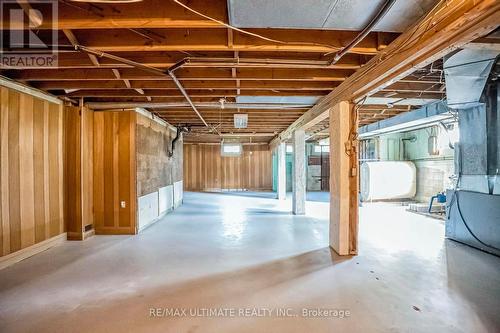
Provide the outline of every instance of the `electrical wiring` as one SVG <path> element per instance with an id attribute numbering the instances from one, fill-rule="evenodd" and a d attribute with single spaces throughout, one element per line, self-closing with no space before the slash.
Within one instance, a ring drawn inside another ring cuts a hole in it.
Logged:
<path id="1" fill-rule="evenodd" d="M 310 42 L 294 42 L 279 40 L 271 38 L 255 33 L 238 28 L 231 25 L 222 21 L 209 16 L 200 12 L 177 0 L 171 0 L 175 3 L 181 6 L 187 10 L 195 14 L 232 30 L 254 37 L 267 41 L 271 42 L 285 45 L 308 46 L 317 46 L 326 47 L 338 51 L 342 49 L 342 48 L 327 44 L 318 43 Z"/>
<path id="2" fill-rule="evenodd" d="M 365 96 L 362 101 L 355 106 L 353 110 L 354 112 L 354 117 L 349 133 L 346 143 L 352 142 L 357 140 L 358 138 L 358 134 L 355 128 L 358 120 L 358 112 L 359 110 L 364 104 L 366 102 L 367 96 Z M 351 146 L 346 144 L 345 147 L 345 153 L 348 157 L 352 155 Z"/>
<path id="3" fill-rule="evenodd" d="M 450 219 L 452 207 L 453 207 L 453 204 L 456 204 L 457 210 L 460 218 L 466 228 L 473 238 L 482 245 L 489 248 L 493 249 L 500 252 L 500 248 L 494 246 L 490 244 L 488 244 L 484 242 L 480 239 L 478 237 L 472 230 L 465 219 L 461 210 L 459 200 L 459 194 L 458 185 L 460 181 L 461 175 L 459 175 L 456 184 L 453 194 L 452 198 L 449 205 L 448 212 L 448 220 Z"/>

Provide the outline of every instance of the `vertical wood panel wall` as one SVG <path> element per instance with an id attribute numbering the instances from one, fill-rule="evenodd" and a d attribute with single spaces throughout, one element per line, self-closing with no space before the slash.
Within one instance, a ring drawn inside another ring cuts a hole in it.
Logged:
<path id="1" fill-rule="evenodd" d="M 104 111 L 102 112 L 94 112 L 94 136 L 93 157 L 94 155 L 93 175 L 94 226 L 96 234 L 136 234 L 136 178 L 135 137 L 136 113 L 131 111 Z M 121 206 L 121 201 L 125 201 L 125 207 Z"/>
<path id="2" fill-rule="evenodd" d="M 222 157 L 220 151 L 220 145 L 208 145 L 186 144 L 184 147 L 184 190 L 193 191 L 220 190 L 235 189 L 262 190 L 272 190 L 272 153 L 267 145 L 243 146 L 243 154 L 239 157 Z"/>
<path id="3" fill-rule="evenodd" d="M 93 111 L 86 108 L 74 107 L 64 107 L 64 126 L 65 160 L 64 184 L 65 190 L 65 216 L 68 235 L 68 239 L 75 240 L 83 240 L 85 231 L 93 224 L 93 117 Z"/>
<path id="4" fill-rule="evenodd" d="M 65 231 L 63 204 L 63 117 L 62 106 L 45 100 L 4 87 L 0 87 L 0 234 L 0 255 L 4 256 L 61 234 Z"/>

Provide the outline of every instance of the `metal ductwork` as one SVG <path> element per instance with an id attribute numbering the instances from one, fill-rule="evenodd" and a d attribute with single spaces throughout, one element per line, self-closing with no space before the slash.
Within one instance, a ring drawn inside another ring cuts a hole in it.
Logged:
<path id="1" fill-rule="evenodd" d="M 447 100 L 448 107 L 455 109 L 463 109 L 477 106 L 481 104 L 480 100 L 485 86 L 488 79 L 496 58 L 499 52 L 494 50 L 468 49 L 464 49 L 444 58 L 444 68 L 446 84 Z"/>

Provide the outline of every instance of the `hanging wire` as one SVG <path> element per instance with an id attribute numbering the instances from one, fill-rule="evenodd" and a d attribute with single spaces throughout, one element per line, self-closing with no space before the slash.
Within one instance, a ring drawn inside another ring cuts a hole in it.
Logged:
<path id="1" fill-rule="evenodd" d="M 209 16 L 200 12 L 177 0 L 173 0 L 173 2 L 181 6 L 187 10 L 197 15 L 219 24 L 223 26 L 238 32 L 267 41 L 271 42 L 285 45 L 308 46 L 317 46 L 326 47 L 335 50 L 341 50 L 341 48 L 332 45 L 319 43 L 309 42 L 294 42 L 279 40 L 271 38 L 235 27 L 222 21 Z"/>

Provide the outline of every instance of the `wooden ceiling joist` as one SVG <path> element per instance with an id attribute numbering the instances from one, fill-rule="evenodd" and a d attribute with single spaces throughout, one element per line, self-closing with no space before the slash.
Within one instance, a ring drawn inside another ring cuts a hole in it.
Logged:
<path id="1" fill-rule="evenodd" d="M 4 73 L 14 79 L 22 81 L 50 81 L 55 80 L 59 81 L 76 80 L 111 80 L 115 79 L 120 80 L 124 79 L 135 80 L 154 80 L 171 81 L 170 78 L 152 74 L 136 69 L 125 68 L 121 69 L 108 69 L 101 68 L 97 69 L 43 69 L 11 70 Z M 235 69 L 236 75 L 238 80 L 273 80 L 308 81 L 342 81 L 352 74 L 353 70 L 325 69 L 274 69 L 270 68 L 248 69 Z M 205 80 L 209 81 L 220 80 L 228 80 L 232 81 L 237 79 L 232 74 L 232 69 L 183 68 L 176 71 L 176 76 L 181 80 Z"/>
<path id="2" fill-rule="evenodd" d="M 292 90 L 297 91 L 306 90 L 330 91 L 338 86 L 339 82 L 317 82 L 311 81 L 298 83 L 290 81 L 241 81 L 239 89 L 244 90 Z M 101 80 L 95 81 L 91 80 L 73 81 L 42 81 L 32 82 L 33 86 L 43 90 L 72 89 L 100 89 L 104 90 L 109 89 L 127 89 L 128 87 L 120 80 Z M 236 81 L 184 81 L 183 85 L 185 89 L 203 89 L 216 90 L 237 89 Z M 162 80 L 154 80 L 149 81 L 145 80 L 135 81 L 130 81 L 132 89 L 177 89 L 175 85 L 172 81 Z"/>
<path id="3" fill-rule="evenodd" d="M 222 63 L 218 61 L 204 62 L 199 64 L 195 62 L 188 65 L 189 68 L 203 68 L 207 67 L 224 68 L 232 67 L 241 68 L 290 68 L 313 69 L 325 69 L 325 65 L 329 63 L 329 58 L 317 53 L 274 52 L 239 52 L 238 61 L 231 63 Z M 47 70 L 60 69 L 80 69 L 103 68 L 131 68 L 127 65 L 113 60 L 100 57 L 98 66 L 94 65 L 90 60 L 88 56 L 79 52 L 67 50 L 59 50 L 57 67 L 38 67 L 37 69 Z M 135 61 L 142 64 L 158 68 L 168 68 L 182 60 L 188 56 L 184 53 L 175 51 L 169 52 L 160 52 L 136 51 L 134 52 L 113 52 L 118 56 Z M 368 55 L 348 54 L 342 58 L 339 62 L 327 69 L 358 69 L 372 57 Z M 195 55 L 201 59 L 209 58 L 212 59 L 234 59 L 234 52 L 230 51 L 225 51 L 221 52 L 210 52 L 196 53 Z M 33 70 L 34 68 L 30 66 L 23 67 L 15 67 L 14 70 Z"/>
<path id="4" fill-rule="evenodd" d="M 137 3 L 92 5 L 67 0 L 58 2 L 59 51 L 57 67 L 1 69 L 1 74 L 62 97 L 83 97 L 88 104 L 97 107 L 148 107 L 161 117 L 173 124 L 189 124 L 193 130 L 186 138 L 186 142 L 198 141 L 217 142 L 220 138 L 209 131 L 194 114 L 170 77 L 151 74 L 116 60 L 76 51 L 74 45 L 82 45 L 142 64 L 164 70 L 184 59 L 189 58 L 184 67 L 177 69 L 175 74 L 208 122 L 224 132 L 234 131 L 233 116 L 237 111 L 236 98 L 240 96 L 315 97 L 320 101 L 310 110 L 311 99 L 295 109 L 262 109 L 269 106 L 262 104 L 240 111 L 249 114 L 249 127 L 240 133 L 265 133 L 254 138 L 267 143 L 275 133 L 284 139 L 296 128 L 307 128 L 318 139 L 329 125 L 328 110 L 341 100 L 357 100 L 366 95 L 378 97 L 359 107 L 359 124 L 364 125 L 414 109 L 412 99 L 438 100 L 445 96 L 441 56 L 473 40 L 467 47 L 499 49 L 498 35 L 483 36 L 498 25 L 499 5 L 496 0 L 443 0 L 419 22 L 402 34 L 383 32 L 372 32 L 332 66 L 328 66 L 336 53 L 351 42 L 360 32 L 317 29 L 247 29 L 245 33 L 203 17 L 173 1 L 147 0 Z M 228 22 L 227 0 L 183 0 L 189 7 L 222 22 Z M 53 27 L 49 15 L 45 15 L 35 34 L 43 41 L 48 39 Z M 22 8 L 39 10 L 43 14 L 51 7 L 39 2 L 22 2 Z M 14 26 L 5 26 L 8 20 L 2 20 L 3 29 L 19 29 Z M 227 100 L 225 109 L 220 108 L 220 98 Z"/>
<path id="5" fill-rule="evenodd" d="M 59 1 L 57 25 L 59 29 L 75 30 L 80 29 L 95 29 L 136 28 L 140 29 L 159 28 L 223 28 L 221 25 L 202 17 L 193 15 L 172 1 L 158 0 L 149 0 L 147 6 L 143 3 L 114 4 L 94 6 L 86 3 L 79 3 L 69 0 Z M 193 8 L 203 12 L 207 15 L 216 19 L 227 21 L 227 15 L 226 0 L 190 0 L 189 5 Z M 38 29 L 52 29 L 54 21 L 44 20 Z M 43 13 L 50 8 L 41 4 L 32 3 L 33 8 L 39 10 Z M 9 29 L 5 22 L 4 29 Z"/>

